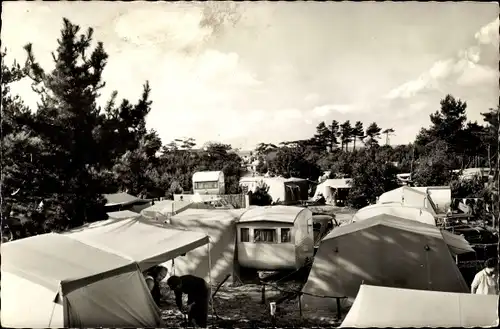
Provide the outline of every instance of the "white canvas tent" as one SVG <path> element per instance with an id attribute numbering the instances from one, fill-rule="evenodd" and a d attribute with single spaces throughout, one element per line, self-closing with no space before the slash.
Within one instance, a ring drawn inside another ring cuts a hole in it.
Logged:
<path id="1" fill-rule="evenodd" d="M 165 200 L 155 202 L 153 206 L 151 206 L 142 210 L 141 215 L 148 218 L 164 221 L 169 219 L 170 217 L 183 211 L 189 208 L 191 204 L 191 201 L 183 201 Z"/>
<path id="2" fill-rule="evenodd" d="M 215 209 L 189 209 L 171 218 L 171 225 L 175 227 L 203 233 L 209 236 L 210 241 L 209 248 L 203 247 L 194 249 L 182 257 L 175 259 L 172 271 L 179 275 L 191 274 L 196 275 L 214 283 L 222 281 L 228 274 L 234 275 L 237 270 L 234 262 L 236 238 L 236 224 L 239 219 L 246 209 L 227 209 L 223 210 Z"/>
<path id="3" fill-rule="evenodd" d="M 490 295 L 484 295 L 403 289 L 366 285 L 362 285 L 353 305 L 349 311 L 340 327 L 376 327 L 380 328 L 393 327 L 476 327 L 496 326 L 497 318 L 497 308 L 498 296 Z"/>
<path id="4" fill-rule="evenodd" d="M 469 292 L 468 287 L 454 260 L 453 255 L 475 251 L 464 238 L 439 229 L 437 227 L 389 215 L 380 215 L 362 221 L 341 226 L 336 228 L 322 240 L 314 261 L 308 280 L 303 289 L 303 302 L 305 313 L 309 310 L 322 311 L 329 313 L 336 313 L 336 307 L 332 299 L 315 297 L 315 295 L 349 297 L 344 306 L 349 306 L 355 298 L 362 283 L 400 288 L 457 292 Z"/>
<path id="5" fill-rule="evenodd" d="M 202 233 L 176 229 L 165 224 L 140 217 L 117 220 L 110 219 L 103 221 L 91 223 L 84 226 L 65 233 L 75 239 L 84 243 L 122 256 L 137 262 L 142 270 L 145 270 L 159 264 L 163 263 L 186 253 L 191 250 L 201 247 L 207 250 L 208 236 Z"/>
<path id="6" fill-rule="evenodd" d="M 161 323 L 160 311 L 155 304 L 148 290 L 137 263 L 121 256 L 87 245 L 68 236 L 50 233 L 5 243 L 1 245 L 2 261 L 1 299 L 2 303 L 1 318 L 2 326 L 18 328 L 56 328 L 71 327 L 76 328 L 99 327 L 159 327 Z"/>
<path id="7" fill-rule="evenodd" d="M 378 215 L 385 214 L 403 218 L 417 221 L 422 223 L 431 225 L 436 226 L 436 221 L 434 216 L 429 212 L 426 209 L 408 206 L 396 202 L 394 203 L 386 203 L 370 205 L 363 208 L 357 211 L 352 220 L 354 222 L 364 220 Z"/>
<path id="8" fill-rule="evenodd" d="M 137 213 L 129 210 L 125 210 L 121 211 L 109 212 L 107 214 L 109 219 L 122 219 L 135 218 L 140 216 L 141 215 Z"/>
<path id="9" fill-rule="evenodd" d="M 434 216 L 437 215 L 435 206 L 433 202 L 428 193 L 416 189 L 411 187 L 406 186 L 402 186 L 402 187 L 386 192 L 379 196 L 377 203 L 379 204 L 390 203 L 399 203 L 405 206 L 420 208 L 425 209 L 429 212 Z"/>

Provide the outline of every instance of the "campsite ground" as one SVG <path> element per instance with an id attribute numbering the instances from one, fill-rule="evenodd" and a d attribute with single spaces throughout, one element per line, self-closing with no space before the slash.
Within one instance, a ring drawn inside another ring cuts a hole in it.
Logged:
<path id="1" fill-rule="evenodd" d="M 209 317 L 209 323 L 212 327 L 227 328 L 239 328 L 278 327 L 290 327 L 301 328 L 320 327 L 325 328 L 338 326 L 339 322 L 334 318 L 324 318 L 315 321 L 300 318 L 300 313 L 297 299 L 283 302 L 277 306 L 277 315 L 275 324 L 272 322 L 269 313 L 269 303 L 277 299 L 281 296 L 276 290 L 272 290 L 267 293 L 266 305 L 261 303 L 261 286 L 254 284 L 246 284 L 239 286 L 234 286 L 227 284 L 220 288 L 214 299 L 214 310 L 217 316 Z M 167 327 L 176 326 L 174 327 L 184 326 L 182 315 L 177 310 L 172 304 L 163 309 L 163 318 Z M 292 282 L 288 282 L 280 285 L 281 289 L 292 290 L 300 289 L 300 283 Z M 173 301 L 173 296 L 169 296 L 169 301 Z"/>

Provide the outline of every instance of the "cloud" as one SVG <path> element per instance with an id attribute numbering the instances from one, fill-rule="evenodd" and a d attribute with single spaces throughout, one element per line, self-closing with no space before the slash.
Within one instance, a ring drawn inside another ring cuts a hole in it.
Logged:
<path id="1" fill-rule="evenodd" d="M 393 89 L 386 94 L 384 98 L 392 100 L 400 98 L 405 99 L 413 97 L 423 92 L 434 90 L 443 92 L 452 82 L 462 86 L 468 86 L 490 84 L 495 78 L 498 79 L 498 60 L 494 63 L 478 64 L 484 55 L 484 52 L 493 51 L 498 53 L 498 49 L 488 48 L 481 47 L 484 45 L 498 44 L 498 38 L 499 21 L 498 18 L 483 27 L 475 34 L 476 45 L 459 51 L 455 57 L 437 61 L 432 66 L 428 71 L 423 73 L 417 78 L 407 82 Z M 491 54 L 486 54 L 487 58 L 491 58 Z M 495 65 L 496 69 L 490 67 Z"/>
<path id="2" fill-rule="evenodd" d="M 483 108 L 486 101 L 498 99 L 490 81 L 498 69 L 498 51 L 495 25 L 478 29 L 491 19 L 491 6 L 468 3 L 451 10 L 446 5 L 437 5 L 429 12 L 427 3 L 383 9 L 378 4 L 351 7 L 348 3 L 298 3 L 294 6 L 272 3 L 234 5 L 228 2 L 185 3 L 117 2 L 51 3 L 41 10 L 40 3 L 18 4 L 9 1 L 3 11 L 2 44 L 8 46 L 12 57 L 24 60 L 22 45 L 33 40 L 35 53 L 44 68 L 52 67 L 50 52 L 56 49 L 63 16 L 85 29 L 90 26 L 95 27 L 95 39 L 103 41 L 110 58 L 103 75 L 107 85 L 99 102 L 104 103 L 113 89 L 118 89 L 119 96 L 134 101 L 140 96 L 142 83 L 148 79 L 152 88 L 152 110 L 146 119 L 148 128 L 155 128 L 166 143 L 179 136 L 191 136 L 200 142 L 215 139 L 247 148 L 260 141 L 275 141 L 305 138 L 314 132 L 314 125 L 323 120 L 377 122 L 382 126 L 398 129 L 398 139 L 404 139 L 399 132 L 419 130 L 415 126 L 428 124 L 428 112 L 435 111 L 445 91 L 467 100 L 469 108 Z M 31 99 L 31 91 L 28 84 L 17 91 L 25 99 Z M 465 49 L 453 57 L 447 55 L 458 49 Z M 393 88 L 390 98 L 379 98 Z M 358 27 L 346 35 L 345 30 L 354 25 Z M 404 120 L 403 113 L 411 118 Z M 413 24 L 406 24 L 411 17 Z"/>
<path id="3" fill-rule="evenodd" d="M 317 102 L 315 101 L 319 100 L 320 96 L 316 93 L 309 93 L 311 94 L 307 94 L 304 99 L 305 102 Z"/>
<path id="4" fill-rule="evenodd" d="M 312 112 L 315 117 L 324 117 L 333 112 L 341 113 L 343 114 L 347 113 L 351 113 L 355 111 L 358 111 L 363 107 L 359 104 L 325 104 L 327 105 L 323 105 L 315 107 L 312 111 Z"/>
<path id="5" fill-rule="evenodd" d="M 484 26 L 474 35 L 475 39 L 481 44 L 491 44 L 495 45 L 498 44 L 499 40 L 499 23 L 500 21 L 498 17 L 495 20 Z"/>
<path id="6" fill-rule="evenodd" d="M 291 120 L 298 119 L 302 118 L 303 115 L 301 111 L 297 109 L 283 109 L 285 110 L 281 110 L 277 111 L 274 117 L 278 120 Z"/>

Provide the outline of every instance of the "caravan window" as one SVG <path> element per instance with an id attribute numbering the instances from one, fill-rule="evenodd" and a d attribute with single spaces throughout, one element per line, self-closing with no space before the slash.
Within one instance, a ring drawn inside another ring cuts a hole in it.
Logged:
<path id="1" fill-rule="evenodd" d="M 195 189 L 217 189 L 218 187 L 218 182 L 216 181 L 212 181 L 214 182 L 196 182 L 195 185 Z"/>
<path id="2" fill-rule="evenodd" d="M 281 243 L 287 243 L 291 242 L 291 229 L 289 228 L 281 228 Z"/>
<path id="3" fill-rule="evenodd" d="M 240 241 L 243 242 L 250 242 L 249 229 L 250 228 L 241 228 L 240 231 Z"/>
<path id="4" fill-rule="evenodd" d="M 254 232 L 254 242 L 256 243 L 260 242 L 269 243 L 275 243 L 277 239 L 276 236 L 276 230 L 274 229 L 255 229 Z"/>

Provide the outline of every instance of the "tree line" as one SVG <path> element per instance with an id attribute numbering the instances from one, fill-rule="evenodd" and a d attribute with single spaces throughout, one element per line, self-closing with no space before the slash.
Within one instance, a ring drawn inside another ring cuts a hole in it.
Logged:
<path id="1" fill-rule="evenodd" d="M 257 171 L 287 177 L 302 177 L 315 181 L 325 172 L 330 172 L 329 178 L 349 177 L 353 179 L 349 200 L 351 206 L 359 208 L 374 202 L 377 196 L 398 186 L 396 174 L 411 173 L 411 184 L 418 186 L 429 186 L 452 185 L 454 196 L 462 198 L 473 197 L 483 198 L 490 204 L 498 203 L 498 185 L 490 184 L 485 187 L 483 182 L 474 180 L 466 182 L 458 180 L 458 174 L 464 169 L 474 167 L 485 167 L 494 169 L 492 182 L 498 181 L 498 170 L 495 170 L 498 157 L 499 121 L 499 107 L 487 109 L 481 115 L 483 119 L 482 123 L 468 121 L 466 114 L 467 103 L 450 95 L 446 95 L 441 101 L 439 109 L 430 116 L 431 127 L 421 129 L 412 144 L 393 146 L 389 144 L 389 137 L 396 132 L 393 128 L 383 129 L 375 122 L 369 124 L 365 130 L 362 121 L 357 121 L 353 126 L 349 120 L 342 123 L 334 120 L 329 124 L 321 121 L 316 128 L 316 133 L 308 139 L 283 142 L 278 146 L 270 143 L 260 143 L 255 150 L 259 163 Z"/>
<path id="2" fill-rule="evenodd" d="M 153 106 L 150 98 L 151 86 L 145 81 L 138 100 L 120 99 L 115 91 L 103 106 L 99 106 L 100 93 L 105 84 L 101 75 L 109 59 L 103 44 L 99 42 L 93 47 L 93 29 L 82 32 L 78 26 L 64 19 L 57 49 L 52 53 L 55 68 L 48 72 L 37 62 L 30 44 L 26 46 L 26 63 L 7 65 L 4 61 L 6 50 L 2 52 L 2 107 L 1 140 L 2 163 L 1 210 L 5 224 L 14 218 L 23 219 L 26 235 L 63 230 L 105 218 L 103 194 L 123 191 L 144 198 L 170 197 L 175 193 L 192 190 L 192 173 L 203 170 L 223 170 L 226 181 L 226 193 L 240 193 L 239 180 L 243 173 L 242 160 L 232 145 L 209 141 L 201 148 L 196 148 L 196 141 L 191 138 L 179 139 L 163 144 L 156 131 L 146 129 L 145 119 Z M 440 109 L 430 116 L 431 126 L 420 131 L 414 143 L 392 147 L 388 141 L 395 130 L 370 123 L 365 130 L 362 121 L 340 123 L 334 120 L 329 123 L 321 122 L 312 138 L 296 141 L 287 141 L 277 145 L 260 142 L 254 153 L 260 161 L 257 170 L 287 177 L 301 177 L 316 181 L 326 171 L 331 171 L 330 177 L 346 176 L 354 180 L 348 203 L 359 208 L 371 202 L 380 194 L 397 186 L 396 174 L 410 172 L 415 183 L 423 186 L 451 184 L 455 181 L 449 170 L 478 166 L 492 167 L 498 156 L 498 108 L 486 110 L 483 123 L 467 122 L 466 103 L 449 95 L 442 100 Z M 11 93 L 12 84 L 23 79 L 31 79 L 33 92 L 41 99 L 35 108 L 28 108 L 21 96 Z M 466 186 L 454 184 L 454 189 L 465 196 L 482 193 L 491 199 L 494 191 L 478 191 L 480 185 Z"/>

